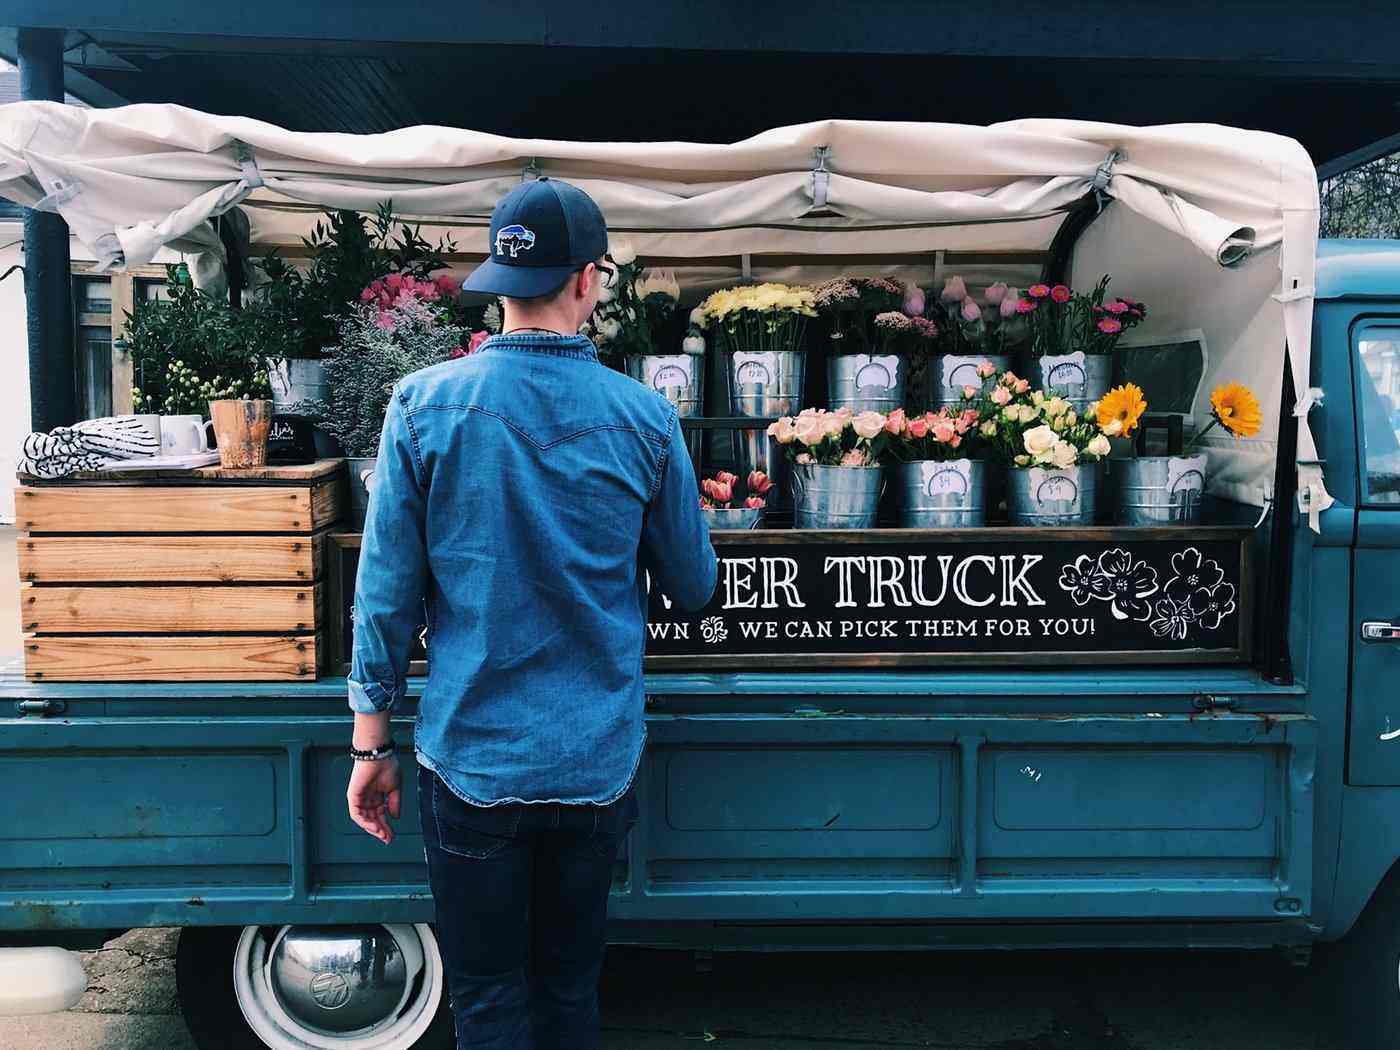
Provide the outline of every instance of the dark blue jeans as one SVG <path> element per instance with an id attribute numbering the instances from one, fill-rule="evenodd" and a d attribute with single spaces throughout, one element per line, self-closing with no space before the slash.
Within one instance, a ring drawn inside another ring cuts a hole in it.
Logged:
<path id="1" fill-rule="evenodd" d="M 638 817 L 634 792 L 605 807 L 507 803 L 491 807 L 472 806 L 455 795 L 433 772 L 419 765 L 418 784 L 422 830 L 459 1050 L 599 1050 L 598 986 L 604 951 L 607 901 L 619 847 Z"/>

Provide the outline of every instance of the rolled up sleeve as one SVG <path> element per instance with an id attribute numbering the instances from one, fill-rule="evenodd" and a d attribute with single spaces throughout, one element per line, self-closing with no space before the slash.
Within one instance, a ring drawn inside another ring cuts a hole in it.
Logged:
<path id="1" fill-rule="evenodd" d="M 373 489 L 363 535 L 354 596 L 353 652 L 348 683 L 348 706 L 357 713 L 373 713 L 396 709 L 405 696 L 413 633 L 421 624 L 428 579 L 426 540 L 426 486 L 416 440 L 398 388 L 390 398 L 372 483 Z"/>

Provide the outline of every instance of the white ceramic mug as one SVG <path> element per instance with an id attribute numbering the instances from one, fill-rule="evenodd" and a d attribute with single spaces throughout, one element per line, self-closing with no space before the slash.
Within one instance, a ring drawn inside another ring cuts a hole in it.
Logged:
<path id="1" fill-rule="evenodd" d="M 159 427 L 162 455 L 173 456 L 197 454 L 210 450 L 210 429 L 213 423 L 205 421 L 201 415 L 168 415 L 160 417 Z"/>

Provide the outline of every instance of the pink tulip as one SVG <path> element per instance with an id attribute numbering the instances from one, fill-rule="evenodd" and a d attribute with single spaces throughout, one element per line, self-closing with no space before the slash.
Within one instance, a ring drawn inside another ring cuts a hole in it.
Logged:
<path id="1" fill-rule="evenodd" d="M 772 482 L 764 472 L 755 469 L 749 475 L 747 481 L 747 488 L 750 493 L 761 496 L 769 491 L 772 487 Z"/>
<path id="2" fill-rule="evenodd" d="M 766 501 L 759 496 L 748 496 L 744 502 L 744 507 L 751 509 L 760 509 L 766 507 Z"/>
<path id="3" fill-rule="evenodd" d="M 719 483 L 732 486 L 738 479 L 737 475 L 726 471 L 720 471 L 714 476 Z"/>
<path id="4" fill-rule="evenodd" d="M 967 290 L 963 277 L 955 276 L 947 279 L 940 298 L 946 303 L 958 303 L 967 297 Z"/>
<path id="5" fill-rule="evenodd" d="M 999 306 L 999 312 L 1000 316 L 1003 320 L 1011 318 L 1017 315 L 1019 303 L 1021 300 L 1018 290 L 1014 289 L 1009 289 L 1007 295 L 1004 297 Z"/>
<path id="6" fill-rule="evenodd" d="M 995 306 L 1001 304 L 1005 299 L 1009 290 L 1007 285 L 1003 282 L 996 282 L 985 289 L 984 298 L 987 304 Z"/>
<path id="7" fill-rule="evenodd" d="M 981 308 L 972 298 L 968 297 L 962 301 L 961 310 L 961 315 L 964 320 L 969 323 L 973 323 L 981 319 Z"/>
<path id="8" fill-rule="evenodd" d="M 911 317 L 916 317 L 922 315 L 926 306 L 926 299 L 922 289 L 915 285 L 910 288 L 905 297 L 902 306 L 902 312 Z"/>
<path id="9" fill-rule="evenodd" d="M 710 491 L 713 499 L 718 503 L 728 503 L 733 497 L 733 488 L 732 483 L 727 483 L 716 480 L 713 484 Z"/>

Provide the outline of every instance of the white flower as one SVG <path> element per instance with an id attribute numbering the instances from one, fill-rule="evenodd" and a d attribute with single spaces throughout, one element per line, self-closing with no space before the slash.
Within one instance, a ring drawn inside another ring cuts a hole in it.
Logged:
<path id="1" fill-rule="evenodd" d="M 1101 428 L 1103 434 L 1112 437 L 1120 436 L 1122 432 L 1123 426 L 1122 420 L 1115 418 Z"/>
<path id="2" fill-rule="evenodd" d="M 599 303 L 611 303 L 615 298 L 615 293 L 611 287 L 606 283 L 600 282 L 599 287 Z"/>
<path id="3" fill-rule="evenodd" d="M 615 319 L 610 318 L 601 322 L 598 326 L 598 333 L 599 339 L 603 342 L 609 342 L 617 338 L 621 332 L 621 324 Z"/>
<path id="4" fill-rule="evenodd" d="M 682 342 L 682 349 L 684 353 L 691 355 L 703 355 L 706 348 L 705 340 L 703 336 L 699 335 L 689 335 Z"/>
<path id="5" fill-rule="evenodd" d="M 702 306 L 697 306 L 690 311 L 689 320 L 690 325 L 702 330 L 707 326 L 708 318 Z"/>
<path id="6" fill-rule="evenodd" d="M 1024 447 L 1031 456 L 1038 456 L 1050 451 L 1058 441 L 1058 437 L 1052 429 L 1047 425 L 1042 424 L 1025 432 L 1023 436 Z"/>
<path id="7" fill-rule="evenodd" d="M 996 436 L 997 430 L 997 425 L 995 420 L 988 420 L 981 425 L 981 432 L 984 437 L 991 438 Z"/>
<path id="8" fill-rule="evenodd" d="M 767 428 L 767 434 L 780 444 L 785 445 L 789 444 L 797 437 L 793 418 L 784 416 L 778 419 Z"/>
<path id="9" fill-rule="evenodd" d="M 1088 442 L 1086 450 L 1089 454 L 1100 457 L 1108 455 L 1111 450 L 1111 445 L 1107 437 L 1101 434 L 1095 436 Z"/>
<path id="10" fill-rule="evenodd" d="M 1078 452 L 1072 444 L 1062 441 L 1055 444 L 1051 451 L 1051 462 L 1058 468 L 1066 468 L 1074 466 L 1078 459 Z"/>
<path id="11" fill-rule="evenodd" d="M 883 430 L 885 423 L 885 417 L 880 413 L 873 411 L 867 411 L 854 416 L 850 423 L 860 438 L 873 439 Z"/>
<path id="12" fill-rule="evenodd" d="M 1047 417 L 1052 418 L 1061 415 L 1070 410 L 1070 403 L 1057 395 L 1046 402 L 1044 408 Z"/>
<path id="13" fill-rule="evenodd" d="M 636 252 L 634 246 L 629 242 L 620 240 L 611 250 L 610 254 L 613 261 L 620 265 L 628 265 L 636 260 Z"/>

